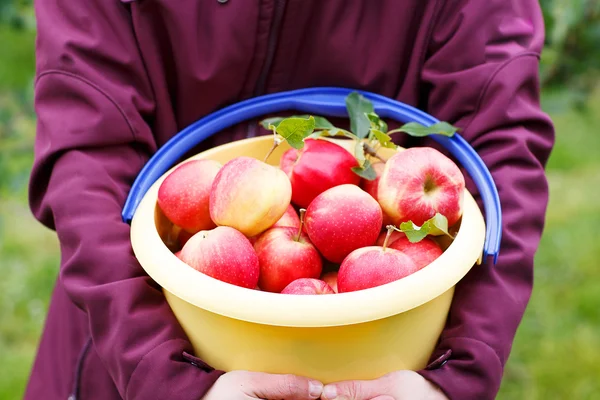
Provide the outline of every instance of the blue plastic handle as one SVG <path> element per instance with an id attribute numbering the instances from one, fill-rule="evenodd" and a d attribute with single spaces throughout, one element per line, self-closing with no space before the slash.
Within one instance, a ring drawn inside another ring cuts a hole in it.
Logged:
<path id="1" fill-rule="evenodd" d="M 416 108 L 378 94 L 346 88 L 318 87 L 270 94 L 253 98 L 231 105 L 206 116 L 184 129 L 173 137 L 158 150 L 145 165 L 133 184 L 123 209 L 122 216 L 124 222 L 130 223 L 138 205 L 151 185 L 191 149 L 207 138 L 225 129 L 244 121 L 273 113 L 292 110 L 304 113 L 332 117 L 348 117 L 345 100 L 350 93 L 357 91 L 372 102 L 376 113 L 383 118 L 389 118 L 401 123 L 414 122 L 429 126 L 440 121 Z M 502 216 L 499 195 L 493 179 L 486 165 L 466 140 L 457 133 L 450 138 L 439 134 L 431 137 L 451 153 L 463 166 L 472 178 L 477 187 L 483 201 L 486 223 L 486 235 L 483 252 L 485 258 L 492 256 L 495 265 L 499 253 L 501 238 Z"/>

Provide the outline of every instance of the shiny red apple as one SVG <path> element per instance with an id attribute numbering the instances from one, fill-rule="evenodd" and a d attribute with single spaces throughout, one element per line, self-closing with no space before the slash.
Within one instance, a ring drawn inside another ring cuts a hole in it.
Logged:
<path id="1" fill-rule="evenodd" d="M 332 288 L 334 292 L 338 293 L 337 278 L 338 280 L 338 272 L 336 271 L 331 271 L 326 273 L 320 278 L 325 282 Z"/>
<path id="2" fill-rule="evenodd" d="M 425 238 L 418 242 L 414 243 L 410 242 L 407 237 L 400 237 L 389 245 L 390 249 L 395 249 L 401 251 L 413 259 L 418 269 L 421 269 L 428 265 L 442 255 L 443 251 L 435 241 L 430 238 Z"/>
<path id="3" fill-rule="evenodd" d="M 262 290 L 272 292 L 280 292 L 293 281 L 302 278 L 318 278 L 322 270 L 322 258 L 311 242 L 307 234 L 300 231 L 300 227 L 296 228 L 290 227 L 274 227 L 261 234 L 253 245 L 258 257 L 260 268 L 259 286 Z"/>
<path id="4" fill-rule="evenodd" d="M 370 246 L 355 250 L 345 258 L 340 267 L 338 275 L 338 289 L 339 293 L 351 292 L 380 286 L 403 278 L 417 271 L 417 268 L 414 262 L 409 256 L 398 250 L 376 246 Z"/>
<path id="5" fill-rule="evenodd" d="M 335 294 L 332 288 L 325 282 L 321 280 L 317 279 L 305 278 L 301 278 L 296 280 L 292 282 L 281 291 L 282 294 L 309 295 L 316 295 Z"/>
<path id="6" fill-rule="evenodd" d="M 290 204 L 292 188 L 289 179 L 283 171 L 254 158 L 241 156 L 228 161 L 221 169 L 214 180 L 210 195 L 210 214 L 213 221 L 220 226 L 229 226 L 238 230 L 248 237 L 254 236 L 266 230 L 278 221 L 284 214 Z"/>
<path id="7" fill-rule="evenodd" d="M 341 146 L 325 139 L 305 139 L 303 149 L 291 149 L 285 152 L 280 160 L 280 167 L 289 177 L 292 187 L 292 202 L 300 207 L 307 208 L 314 198 L 328 189 L 339 185 L 348 184 L 359 185 L 360 178 L 351 168 L 359 166 L 356 158 L 347 150 Z"/>
<path id="8" fill-rule="evenodd" d="M 450 226 L 456 223 L 462 215 L 463 194 L 465 187 L 465 179 L 458 166 L 449 158 L 434 148 L 428 147 L 414 147 L 398 152 L 388 159 L 380 179 L 377 192 L 379 204 L 396 226 L 403 222 L 410 221 L 419 226 L 439 213 L 446 217 Z"/>
<path id="9" fill-rule="evenodd" d="M 260 271 L 258 258 L 250 242 L 242 233 L 231 227 L 221 226 L 208 231 L 200 231 L 189 239 L 180 252 L 179 258 L 187 264 L 198 271 L 219 280 L 235 285 L 252 289 L 257 286 Z"/>
<path id="10" fill-rule="evenodd" d="M 385 163 L 380 161 L 379 161 L 372 164 L 372 167 L 376 174 L 376 178 L 372 180 L 361 178 L 360 187 L 372 196 L 375 200 L 379 201 L 378 194 L 378 187 L 381 176 L 385 168 Z M 385 229 L 386 226 L 393 223 L 391 218 L 385 213 L 383 213 L 382 229 Z"/>
<path id="11" fill-rule="evenodd" d="M 305 227 L 309 237 L 312 242 L 326 259 L 334 263 L 341 263 L 344 258 L 355 249 L 373 245 L 377 239 L 382 225 L 382 210 L 375 199 L 356 185 L 346 184 L 331 188 L 322 193 L 313 200 L 306 211 Z"/>
<path id="12" fill-rule="evenodd" d="M 283 215 L 271 228 L 276 227 L 290 227 L 294 228 L 299 229 L 300 225 L 300 219 L 298 214 L 292 205 L 290 204 Z"/>
<path id="13" fill-rule="evenodd" d="M 213 182 L 222 165 L 216 161 L 205 159 L 187 161 L 177 167 L 164 179 L 159 188 L 157 202 L 164 214 L 171 222 L 192 234 L 202 230 L 212 229 L 217 226 L 210 217 L 209 202 Z"/>

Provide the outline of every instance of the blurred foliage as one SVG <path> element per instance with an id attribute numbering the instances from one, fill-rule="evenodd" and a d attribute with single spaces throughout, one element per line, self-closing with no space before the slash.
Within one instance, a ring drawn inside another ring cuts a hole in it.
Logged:
<path id="1" fill-rule="evenodd" d="M 35 23 L 32 4 L 33 4 L 33 0 L 0 0 L 0 23 L 8 25 L 13 28 L 18 29 L 26 29 L 34 27 Z"/>
<path id="2" fill-rule="evenodd" d="M 32 117 L 33 112 L 30 103 L 15 95 L 10 96 L 0 94 L 0 155 L 0 172 L 3 176 L 0 180 L 0 198 L 5 198 L 19 194 L 19 198 L 24 196 L 24 191 L 28 178 L 31 162 L 33 137 L 35 133 L 35 121 Z"/>
<path id="3" fill-rule="evenodd" d="M 35 31 L 32 29 L 14 29 L 9 26 L 0 24 L 0 37 L 2 40 L 2 45 L 0 45 L 0 93 L 15 95 L 25 100 L 29 105 L 31 102 L 35 56 L 32 50 L 32 46 L 35 39 Z"/>
<path id="4" fill-rule="evenodd" d="M 59 260 L 58 241 L 54 233 L 42 227 L 32 216 L 24 200 L 24 195 L 21 191 L 8 198 L 4 193 L 0 193 L 0 266 L 1 275 L 0 284 L 0 350 L 0 399 L 7 400 L 21 399 L 39 340 L 50 297 L 58 271 Z"/>
<path id="5" fill-rule="evenodd" d="M 541 73 L 542 85 L 546 88 L 560 88 L 566 91 L 554 104 L 583 106 L 600 75 L 600 4 L 600 0 L 541 0 L 546 29 L 546 44 L 542 54 Z"/>
<path id="6" fill-rule="evenodd" d="M 541 0 L 547 32 L 541 67 L 543 89 L 542 106 L 553 118 L 557 133 L 556 145 L 547 168 L 551 191 L 546 228 L 536 259 L 535 287 L 525 318 L 519 330 L 507 368 L 499 399 L 600 399 L 600 363 L 600 336 L 596 333 L 600 323 L 600 293 L 597 289 L 598 274 L 597 261 L 600 257 L 597 231 L 600 224 L 600 173 L 600 136 L 595 133 L 600 123 L 600 0 Z M 32 105 L 32 84 L 35 62 L 34 53 L 35 23 L 30 0 L 0 0 L 0 276 L 0 353 L 3 361 L 0 365 L 0 399 L 21 399 L 38 341 L 53 285 L 57 274 L 60 255 L 55 234 L 44 228 L 32 217 L 27 205 L 27 183 L 32 161 L 32 145 L 35 132 L 35 118 Z"/>
<path id="7" fill-rule="evenodd" d="M 550 198 L 545 229 L 536 259 L 534 290 L 522 324 L 518 331 L 498 399 L 526 399 L 530 400 L 555 399 L 593 400 L 600 399 L 600 363 L 600 337 L 597 332 L 600 325 L 600 293 L 596 284 L 600 276 L 597 266 L 600 255 L 600 248 L 597 244 L 600 219 L 600 173 L 600 136 L 595 134 L 595 128 L 600 122 L 600 87 L 590 93 L 585 109 L 572 108 L 551 114 L 557 131 L 556 144 L 547 168 L 547 174 L 550 185 Z M 543 94 L 544 102 L 551 102 L 553 97 L 562 97 L 562 92 L 545 90 Z"/>

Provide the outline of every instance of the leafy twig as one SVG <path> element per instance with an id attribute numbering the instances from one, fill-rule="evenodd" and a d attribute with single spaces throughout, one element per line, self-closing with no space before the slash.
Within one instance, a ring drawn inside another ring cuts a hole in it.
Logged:
<path id="1" fill-rule="evenodd" d="M 385 163 L 385 159 L 378 154 L 378 147 L 396 149 L 397 145 L 392 141 L 391 134 L 402 132 L 417 137 L 421 137 L 436 134 L 451 136 L 459 129 L 446 122 L 441 122 L 428 126 L 414 122 L 410 122 L 396 129 L 389 131 L 387 123 L 381 119 L 375 111 L 372 102 L 357 92 L 353 92 L 346 97 L 346 107 L 350 121 L 351 131 L 336 127 L 324 117 L 318 116 L 294 116 L 286 118 L 282 117 L 269 118 L 260 122 L 262 126 L 274 132 L 274 144 L 266 159 L 281 142 L 277 141 L 278 135 L 284 138 L 292 147 L 299 149 L 303 147 L 305 138 L 313 138 L 343 136 L 356 141 L 354 154 L 359 166 L 351 169 L 357 174 L 368 181 L 376 178 L 376 174 L 366 154 Z"/>
<path id="2" fill-rule="evenodd" d="M 453 239 L 455 237 L 448 232 L 448 222 L 446 217 L 440 213 L 436 213 L 432 218 L 424 222 L 420 227 L 416 225 L 411 221 L 401 223 L 399 228 L 394 226 L 395 230 L 405 233 L 409 241 L 413 243 L 419 242 L 428 235 L 438 236 L 445 235 Z"/>
<path id="3" fill-rule="evenodd" d="M 366 154 L 375 158 L 376 158 L 386 164 L 387 160 L 378 154 L 376 149 L 369 144 L 364 142 L 363 143 L 364 150 Z"/>

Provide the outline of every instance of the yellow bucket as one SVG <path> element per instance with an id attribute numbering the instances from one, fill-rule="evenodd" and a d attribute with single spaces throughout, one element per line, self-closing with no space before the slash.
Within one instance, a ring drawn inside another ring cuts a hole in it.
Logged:
<path id="1" fill-rule="evenodd" d="M 146 272 L 163 288 L 166 299 L 193 345 L 196 355 L 215 368 L 227 371 L 240 370 L 298 374 L 318 379 L 326 383 L 345 379 L 372 379 L 399 369 L 417 370 L 425 367 L 445 324 L 456 284 L 481 257 L 485 236 L 484 219 L 477 204 L 469 192 L 465 190 L 463 218 L 454 240 L 440 257 L 423 269 L 403 279 L 371 289 L 343 294 L 316 296 L 299 296 L 278 294 L 246 289 L 225 283 L 198 272 L 181 261 L 166 247 L 159 232 L 162 228 L 156 204 L 159 186 L 174 166 L 152 185 L 138 206 L 131 223 L 131 240 L 135 255 Z M 272 146 L 272 136 L 241 140 L 210 149 L 189 159 L 211 159 L 224 163 L 237 156 L 250 156 L 261 160 Z M 289 145 L 283 142 L 267 161 L 275 166 Z M 350 147 L 352 142 L 344 140 L 337 142 Z"/>

